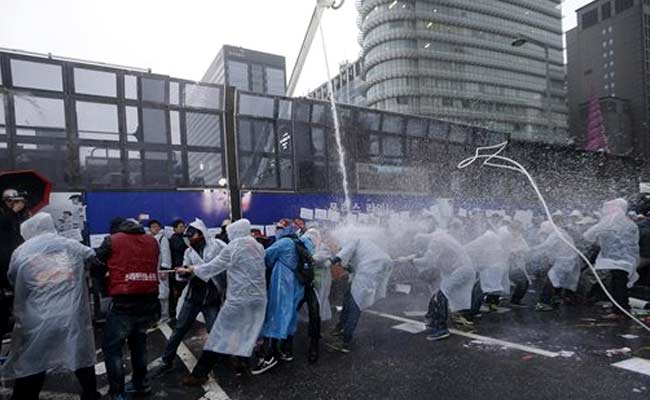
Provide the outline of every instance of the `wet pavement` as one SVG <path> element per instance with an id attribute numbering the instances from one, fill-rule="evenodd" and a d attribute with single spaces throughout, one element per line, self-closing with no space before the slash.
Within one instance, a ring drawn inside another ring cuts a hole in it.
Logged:
<path id="1" fill-rule="evenodd" d="M 340 399 L 529 399 L 647 399 L 650 395 L 650 376 L 612 366 L 612 364 L 635 357 L 650 360 L 650 336 L 629 321 L 614 322 L 601 318 L 608 310 L 598 306 L 562 306 L 555 312 L 539 313 L 531 309 L 510 309 L 506 302 L 500 312 L 482 314 L 474 337 L 453 335 L 445 341 L 430 342 L 425 339 L 426 333 L 413 334 L 392 328 L 408 320 L 423 320 L 408 311 L 425 311 L 428 300 L 425 293 L 393 294 L 373 307 L 374 313 L 363 313 L 350 354 L 346 355 L 331 351 L 321 345 L 321 357 L 317 365 L 307 364 L 306 326 L 302 324 L 295 345 L 295 361 L 279 365 L 267 373 L 256 377 L 237 377 L 225 366 L 219 366 L 215 371 L 216 382 L 225 393 L 182 387 L 178 382 L 187 372 L 188 357 L 176 357 L 176 370 L 161 379 L 152 381 L 152 399 Z M 55 400 L 76 399 L 77 385 L 73 375 L 52 373 L 48 378 L 41 398 Z M 150 331 L 148 345 L 150 366 L 157 365 L 166 341 L 164 328 Z M 198 321 L 184 343 L 195 357 L 199 356 L 207 332 Z M 99 387 L 106 391 L 106 376 L 101 364 L 97 367 Z M 5 382 L 0 391 L 1 400 L 9 397 L 11 382 Z M 533 304 L 535 294 L 531 293 L 526 300 Z M 331 325 L 325 322 L 323 332 L 328 332 Z M 98 351 L 98 362 L 102 362 L 102 353 Z M 502 340 L 497 345 L 491 339 Z"/>

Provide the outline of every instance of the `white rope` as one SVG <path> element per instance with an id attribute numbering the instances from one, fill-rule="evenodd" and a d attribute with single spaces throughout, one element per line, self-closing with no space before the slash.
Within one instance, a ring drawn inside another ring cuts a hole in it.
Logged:
<path id="1" fill-rule="evenodd" d="M 595 268 L 588 258 L 568 240 L 564 236 L 564 235 L 554 222 L 546 202 L 535 181 L 525 168 L 517 162 L 509 158 L 500 155 L 505 149 L 508 143 L 507 141 L 497 145 L 476 148 L 474 157 L 470 157 L 460 162 L 457 167 L 463 169 L 469 166 L 479 159 L 485 159 L 481 165 L 511 170 L 522 173 L 527 177 L 542 205 L 546 214 L 547 219 L 562 241 L 580 256 L 580 258 L 586 262 L 598 283 L 609 299 L 619 310 L 647 331 L 650 332 L 650 328 L 620 305 L 612 296 L 600 278 Z M 486 150 L 497 150 L 492 154 L 480 154 Z M 491 160 L 497 160 L 502 161 L 507 164 L 495 162 Z"/>
<path id="2" fill-rule="evenodd" d="M 318 22 L 319 30 L 322 46 L 327 76 L 327 84 L 332 112 L 332 116 L 335 129 L 335 138 L 339 156 L 339 166 L 342 176 L 344 196 L 344 208 L 349 212 L 351 208 L 351 200 L 349 190 L 347 172 L 345 165 L 345 155 L 342 142 L 340 127 L 336 103 L 334 93 L 329 64 L 327 49 L 322 26 L 322 16 Z"/>

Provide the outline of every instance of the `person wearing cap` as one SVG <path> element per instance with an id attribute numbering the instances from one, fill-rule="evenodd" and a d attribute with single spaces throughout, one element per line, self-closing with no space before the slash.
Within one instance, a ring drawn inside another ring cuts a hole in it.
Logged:
<path id="1" fill-rule="evenodd" d="M 28 216 L 24 194 L 20 194 L 16 189 L 5 189 L 2 194 L 2 201 L 0 205 L 0 247 L 0 338 L 9 331 L 10 327 L 11 307 L 12 300 L 10 294 L 11 286 L 7 278 L 7 273 L 12 254 L 17 247 L 23 243 L 23 239 L 20 233 L 20 224 L 27 219 Z"/>

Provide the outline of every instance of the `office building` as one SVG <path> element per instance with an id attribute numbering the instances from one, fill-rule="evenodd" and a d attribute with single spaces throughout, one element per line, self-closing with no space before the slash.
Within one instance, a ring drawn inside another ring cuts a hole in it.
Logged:
<path id="1" fill-rule="evenodd" d="M 567 115 L 560 0 L 410 0 L 376 1 L 357 1 L 361 34 L 368 107 L 429 116 L 507 132 L 519 139 L 562 143 L 566 141 Z"/>
<path id="2" fill-rule="evenodd" d="M 362 77 L 363 66 L 361 58 L 354 62 L 345 62 L 340 65 L 339 72 L 331 81 L 335 99 L 338 103 L 354 105 L 365 107 L 367 102 L 366 100 L 364 83 Z M 311 98 L 325 100 L 329 98 L 328 96 L 329 90 L 327 82 L 307 94 Z"/>
<path id="3" fill-rule="evenodd" d="M 608 138 L 610 151 L 620 154 L 633 153 L 645 155 L 650 154 L 650 141 L 647 121 L 650 102 L 650 0 L 596 0 L 577 10 L 578 26 L 567 33 L 567 59 L 570 120 L 570 130 L 577 144 L 584 145 L 587 131 L 587 116 L 584 105 L 593 97 L 600 98 L 603 114 L 615 112 L 619 115 L 614 120 L 619 121 L 605 126 L 605 132 Z"/>
<path id="4" fill-rule="evenodd" d="M 286 91 L 286 59 L 282 56 L 226 45 L 218 53 L 201 80 L 203 82 L 231 86 L 243 91 L 253 92 L 261 94 L 284 95 Z"/>

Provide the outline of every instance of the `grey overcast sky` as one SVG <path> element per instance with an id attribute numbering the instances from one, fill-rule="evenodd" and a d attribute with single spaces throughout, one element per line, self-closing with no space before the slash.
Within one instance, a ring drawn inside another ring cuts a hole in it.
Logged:
<path id="1" fill-rule="evenodd" d="M 154 72 L 198 81 L 223 43 L 284 55 L 287 59 L 287 70 L 289 75 L 317 0 L 105 0 L 0 0 L 0 47 L 53 54 L 62 56 L 150 69 Z M 337 11 L 327 11 L 323 21 L 323 25 L 332 73 L 337 70 L 340 60 L 354 60 L 359 55 L 358 33 L 354 0 L 346 0 L 344 7 Z M 302 95 L 326 80 L 322 48 L 317 36 L 295 94 Z M 565 0 L 563 6 L 564 30 L 575 26 L 575 9 L 592 0 Z"/>

